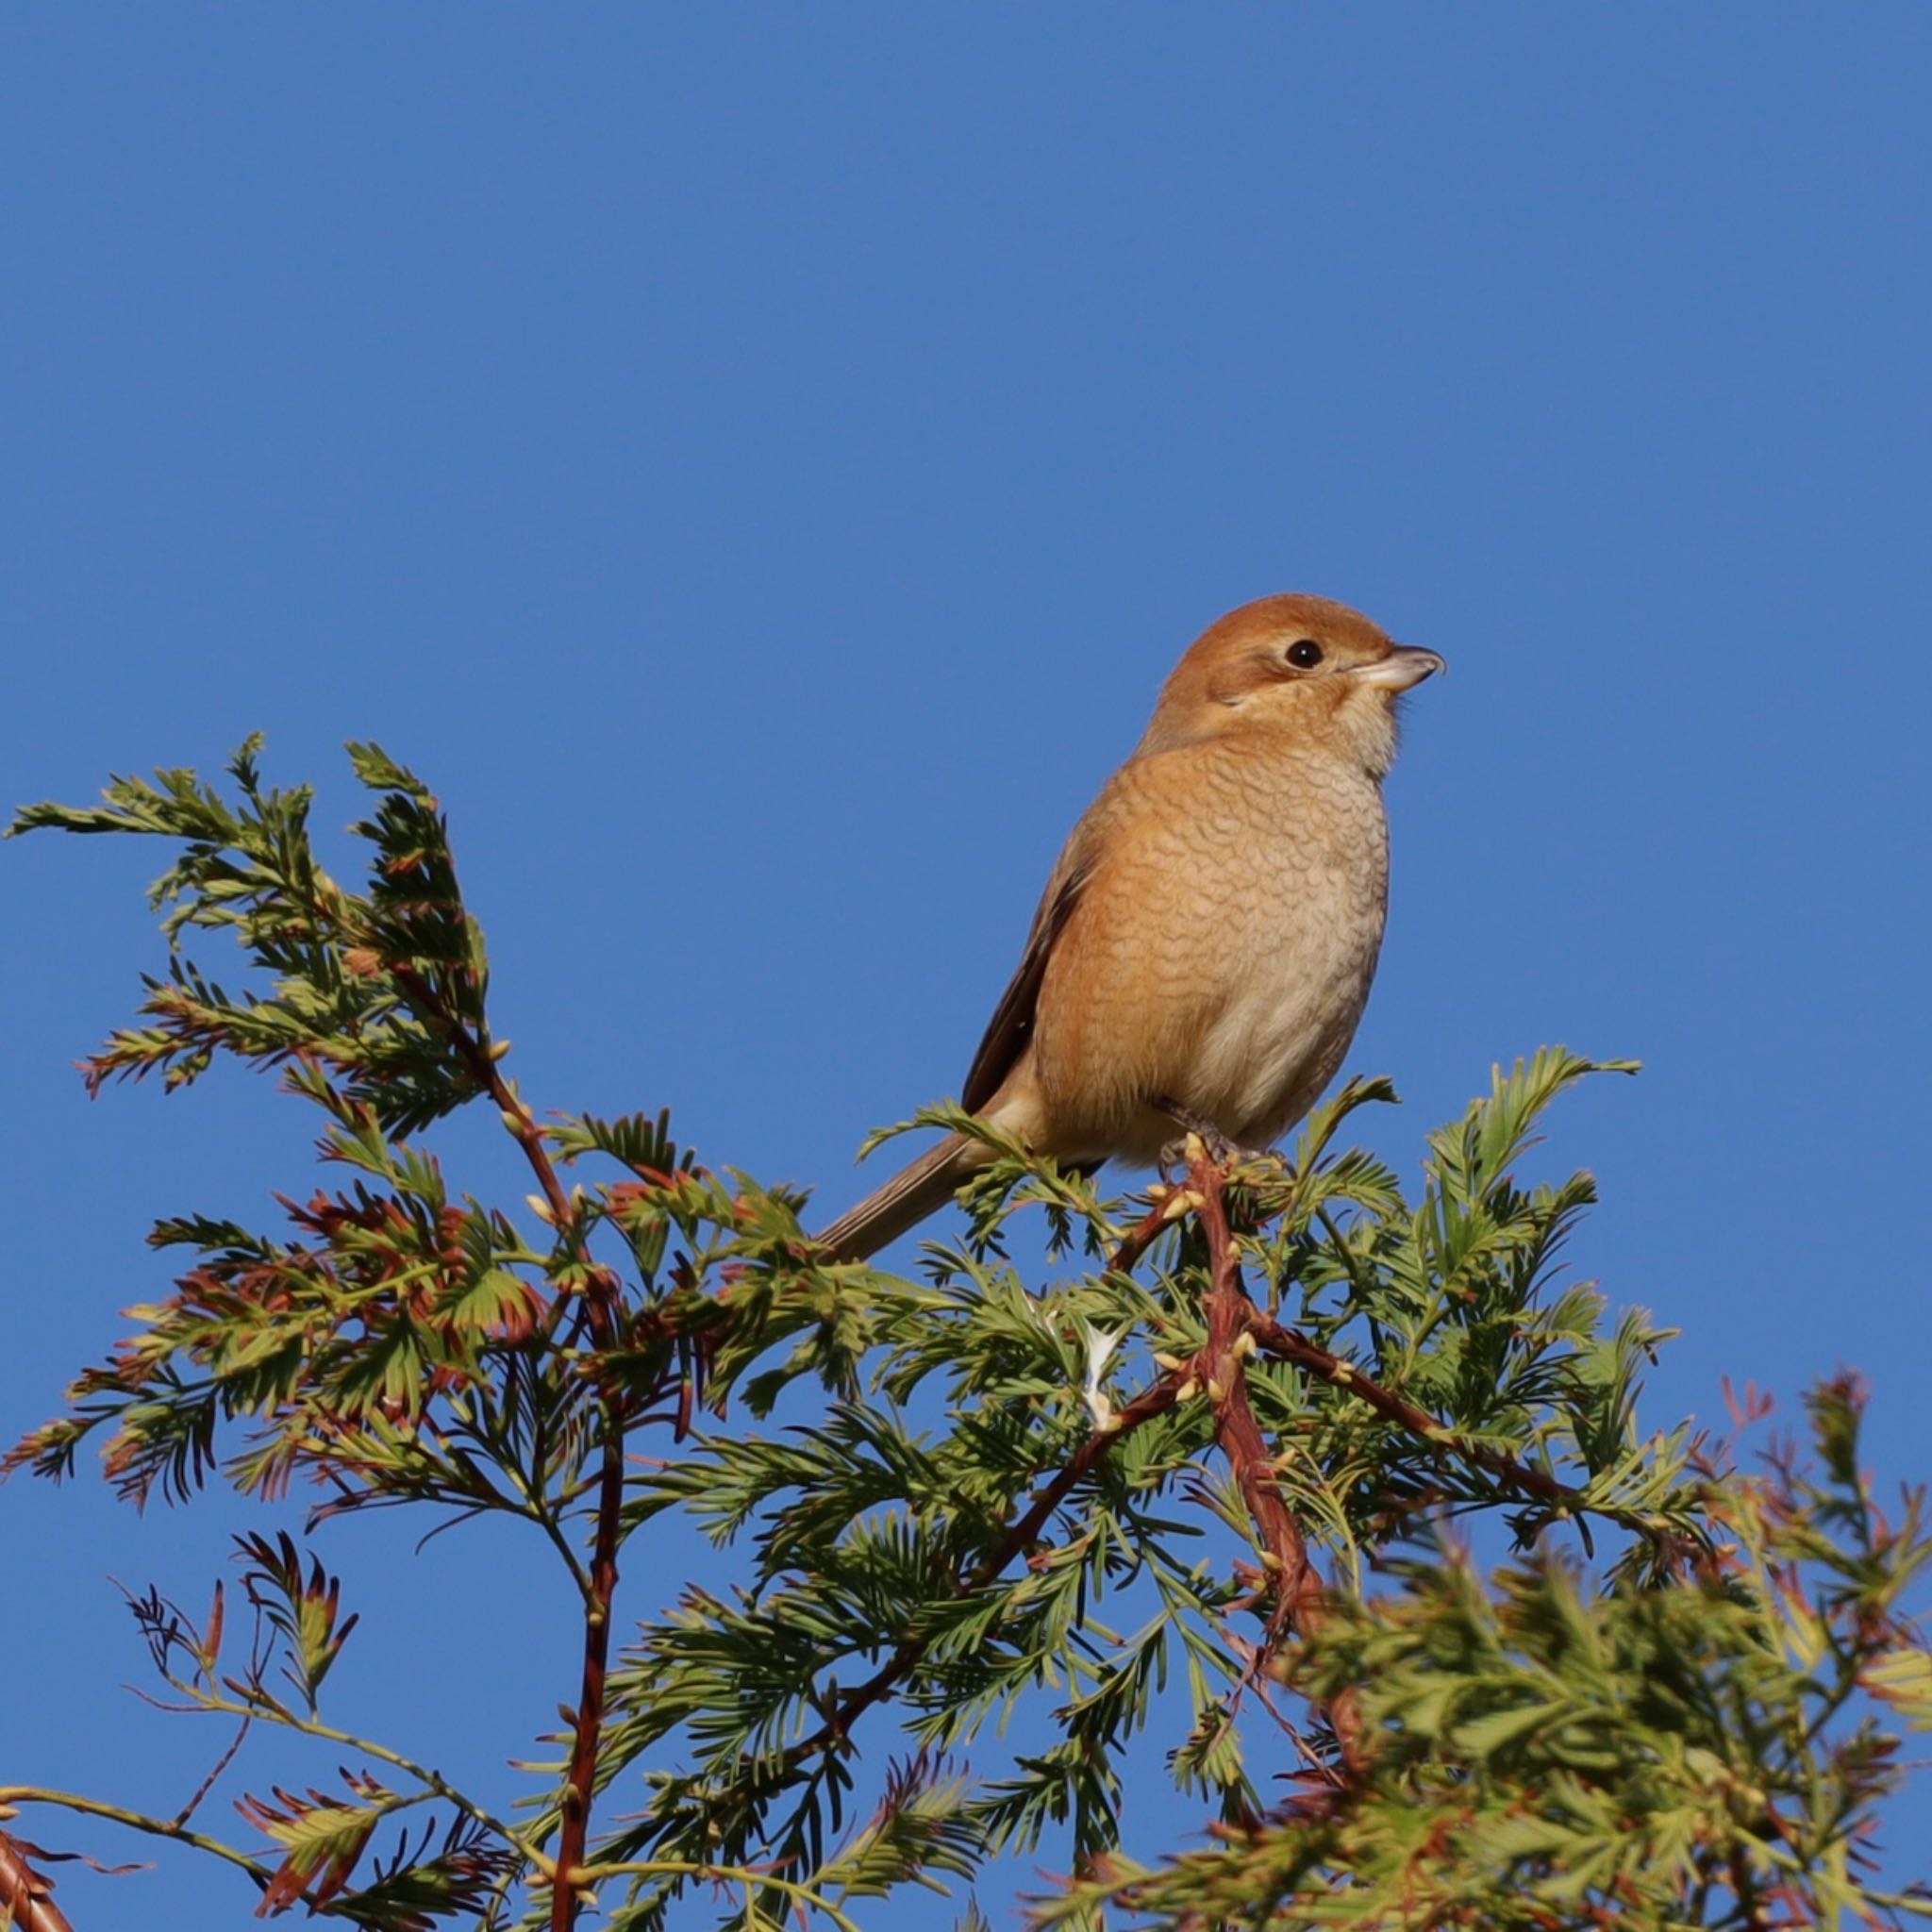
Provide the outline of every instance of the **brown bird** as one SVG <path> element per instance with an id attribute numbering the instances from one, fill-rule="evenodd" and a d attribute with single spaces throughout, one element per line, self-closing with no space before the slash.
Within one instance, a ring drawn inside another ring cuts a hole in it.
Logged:
<path id="1" fill-rule="evenodd" d="M 1380 785 L 1396 753 L 1396 699 L 1444 663 L 1435 652 L 1398 645 L 1363 615 L 1328 599 L 1292 593 L 1261 598 L 1224 616 L 1193 642 L 1165 684 L 1145 736 L 1074 828 L 1048 881 L 1017 970 L 995 1010 L 962 1089 L 963 1107 L 1065 1166 L 1154 1162 L 1179 1124 L 1208 1129 L 1239 1146 L 1268 1146 L 1304 1116 L 1341 1064 L 1367 1001 L 1387 916 L 1388 833 Z M 820 1242 L 843 1260 L 867 1257 L 936 1210 L 990 1152 L 952 1133 L 824 1231 Z"/>

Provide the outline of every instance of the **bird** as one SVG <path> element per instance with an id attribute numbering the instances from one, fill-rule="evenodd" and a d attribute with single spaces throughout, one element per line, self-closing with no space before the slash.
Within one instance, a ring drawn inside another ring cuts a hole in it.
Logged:
<path id="1" fill-rule="evenodd" d="M 1049 876 L 1014 974 L 996 1006 L 960 1092 L 963 1108 L 1067 1168 L 1158 1164 L 1179 1126 L 1244 1150 L 1271 1146 L 1306 1114 L 1341 1065 L 1367 1003 L 1386 923 L 1390 843 L 1381 785 L 1396 755 L 1398 700 L 1445 663 L 1435 651 L 1401 644 L 1356 609 L 1324 597 L 1289 592 L 1258 598 L 1221 617 L 1188 648 L 1163 686 L 1145 734 L 1074 827 Z M 862 1261 L 936 1211 L 992 1154 L 983 1141 L 951 1132 L 816 1238 L 833 1261 Z"/>

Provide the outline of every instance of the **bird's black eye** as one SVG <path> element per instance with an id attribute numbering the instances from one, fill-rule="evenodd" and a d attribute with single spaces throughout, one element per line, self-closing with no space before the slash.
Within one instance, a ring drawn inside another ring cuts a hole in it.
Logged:
<path id="1" fill-rule="evenodd" d="M 1321 644 L 1310 639 L 1302 639 L 1291 644 L 1286 653 L 1287 660 L 1294 667 L 1306 670 L 1318 666 L 1323 660 L 1324 654 Z"/>

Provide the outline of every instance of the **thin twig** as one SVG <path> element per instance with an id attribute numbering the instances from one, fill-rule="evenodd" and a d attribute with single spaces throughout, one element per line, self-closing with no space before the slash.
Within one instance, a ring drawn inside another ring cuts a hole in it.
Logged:
<path id="1" fill-rule="evenodd" d="M 621 1402 L 601 1389 L 597 1397 L 603 1424 L 593 1538 L 585 1608 L 580 1690 L 575 1709 L 573 1746 L 561 1802 L 551 1932 L 572 1932 L 581 1901 L 574 1874 L 585 1859 L 605 1715 L 612 1611 L 616 1591 L 625 1466 L 625 1420 Z M 533 1115 L 508 1086 L 493 1050 L 453 1012 L 429 983 L 411 967 L 394 963 L 391 969 L 406 992 L 438 1021 L 478 1085 L 495 1101 L 506 1127 L 519 1143 L 542 1192 L 559 1241 L 585 1270 L 587 1291 L 583 1303 L 593 1346 L 601 1355 L 616 1349 L 620 1339 L 618 1278 L 591 1257 L 581 1218 L 557 1170 Z"/>
<path id="2" fill-rule="evenodd" d="M 1579 1511 L 1590 1507 L 1584 1493 L 1486 1444 L 1468 1441 L 1410 1402 L 1298 1332 L 1257 1311 L 1248 1326 L 1259 1350 L 1299 1366 L 1330 1386 L 1348 1392 L 1414 1437 L 1438 1457 L 1456 1456 L 1487 1471 L 1528 1497 L 1555 1508 Z"/>
<path id="3" fill-rule="evenodd" d="M 247 1736 L 254 1720 L 252 1714 L 242 1719 L 234 1737 L 186 1805 L 175 1815 L 174 1822 L 178 1825 L 185 1825 L 235 1757 Z"/>
<path id="4" fill-rule="evenodd" d="M 451 1784 L 437 1771 L 374 1739 L 347 1731 L 305 1715 L 280 1701 L 261 1684 L 225 1677 L 224 1681 L 236 1695 L 225 1698 L 219 1691 L 184 1684 L 171 1676 L 168 1681 L 193 1700 L 196 1707 L 204 1711 L 261 1718 L 314 1739 L 347 1746 L 357 1754 L 383 1761 L 406 1773 L 422 1786 L 425 1797 L 443 1800 L 496 1836 L 547 1876 L 555 1870 L 554 1862 L 521 1833 Z"/>
<path id="5" fill-rule="evenodd" d="M 781 1891 L 793 1901 L 801 1914 L 811 1909 L 825 1915 L 841 1932 L 859 1932 L 855 1923 L 823 1892 L 763 1869 L 680 1859 L 647 1859 L 643 1860 L 602 1862 L 584 1868 L 579 1877 L 591 1882 L 612 1876 L 688 1876 L 702 1882 L 743 1884 L 750 1890 L 768 1888 Z"/>
<path id="6" fill-rule="evenodd" d="M 220 1840 L 175 1823 L 73 1793 L 37 1787 L 0 1787 L 0 1805 L 40 1804 L 46 1805 L 109 1821 L 145 1834 L 185 1843 L 244 1870 L 264 1890 L 275 1875 L 268 1866 Z M 47 1932 L 71 1932 L 63 1919 L 55 1919 Z"/>

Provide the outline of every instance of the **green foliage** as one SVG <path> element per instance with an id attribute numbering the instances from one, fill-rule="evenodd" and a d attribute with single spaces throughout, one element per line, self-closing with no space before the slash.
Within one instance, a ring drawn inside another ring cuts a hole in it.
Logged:
<path id="1" fill-rule="evenodd" d="M 181 851 L 150 890 L 173 952 L 166 977 L 149 977 L 141 1010 L 154 1024 L 119 1030 L 86 1065 L 91 1085 L 159 1072 L 170 1090 L 194 1081 L 221 1050 L 263 1066 L 293 1064 L 321 1087 L 325 1073 L 338 1076 L 345 1111 L 364 1107 L 391 1133 L 417 1132 L 477 1091 L 473 1073 L 446 1051 L 450 1019 L 481 1028 L 487 977 L 480 932 L 468 918 L 456 887 L 443 821 L 428 791 L 373 746 L 349 748 L 358 778 L 382 794 L 375 814 L 356 827 L 375 847 L 368 892 L 347 893 L 317 863 L 308 831 L 311 790 L 262 790 L 257 736 L 242 746 L 227 767 L 241 795 L 234 806 L 187 770 L 161 770 L 154 779 L 114 778 L 98 808 L 28 807 L 17 815 L 12 833 L 48 827 L 84 834 L 132 833 L 170 839 Z M 265 991 L 231 996 L 179 952 L 184 933 L 228 930 L 271 982 Z"/>
<path id="2" fill-rule="evenodd" d="M 262 1610 L 267 1622 L 283 1642 L 290 1659 L 288 1674 L 313 1713 L 321 1685 L 359 1619 L 357 1615 L 340 1618 L 340 1583 L 325 1573 L 318 1557 L 311 1556 L 307 1573 L 292 1539 L 284 1533 L 273 1541 L 259 1534 L 238 1538 L 238 1554 L 251 1565 L 244 1580 L 250 1601 Z"/>
<path id="3" fill-rule="evenodd" d="M 1541 1550 L 1490 1577 L 1450 1542 L 1391 1566 L 1388 1589 L 1351 1601 L 1276 1667 L 1307 1695 L 1356 1697 L 1374 1745 L 1349 1780 L 1305 1779 L 1293 1802 L 1265 1824 L 1150 1872 L 1116 1858 L 1046 1910 L 1047 1924 L 1078 1922 L 1102 1899 L 1125 1904 L 1135 1924 L 1248 1927 L 1465 1925 L 1542 1932 L 1551 1925 L 1831 1925 L 1932 1917 L 1932 1897 L 1889 1896 L 1868 1883 L 1862 1840 L 1901 1771 L 1884 1704 L 1920 1730 L 1932 1725 L 1922 1693 L 1926 1654 L 1900 1614 L 1900 1594 L 1932 1564 L 1920 1496 L 1890 1525 L 1860 1481 L 1854 1457 L 1860 1394 L 1843 1379 L 1817 1390 L 1810 1404 L 1823 1477 L 1781 1456 L 1764 1475 L 1733 1480 L 1712 1515 L 1728 1538 L 1667 1583 L 1594 1586 L 1557 1551 Z"/>
<path id="4" fill-rule="evenodd" d="M 514 1826 L 383 1740 L 347 1737 L 322 1718 L 324 1684 L 354 1629 L 336 1579 L 289 1534 L 242 1541 L 249 1653 L 225 1663 L 222 1602 L 200 1629 L 156 1591 L 135 1607 L 176 1698 L 376 1764 L 329 1789 L 245 1799 L 258 1853 L 185 1834 L 254 1878 L 266 1912 L 302 1907 L 378 1930 L 573 1923 L 591 1899 L 610 1926 L 856 1924 L 855 1905 L 903 1886 L 957 1887 L 1006 1848 L 1072 1866 L 1042 1915 L 1052 1924 L 1656 1927 L 1880 1923 L 1919 1907 L 1867 1885 L 1858 1847 L 1904 1773 L 1890 1726 L 1932 1716 L 1932 1664 L 1903 1607 L 1927 1558 L 1916 1501 L 1889 1525 L 1857 1475 L 1855 1391 L 1840 1382 L 1812 1399 L 1819 1477 L 1789 1457 L 1747 1477 L 1686 1430 L 1644 1435 L 1635 1422 L 1641 1375 L 1668 1332 L 1559 1272 L 1593 1182 L 1522 1179 L 1544 1109 L 1603 1064 L 1551 1048 L 1496 1076 L 1460 1121 L 1431 1135 L 1420 1194 L 1340 1134 L 1389 1084 L 1353 1082 L 1307 1121 L 1291 1159 L 1192 1160 L 1185 1179 L 1116 1202 L 948 1107 L 919 1117 L 988 1142 L 964 1239 L 927 1247 L 916 1278 L 824 1259 L 798 1221 L 804 1199 L 699 1163 L 662 1115 L 537 1118 L 489 1026 L 487 960 L 429 791 L 374 747 L 353 747 L 371 874 L 358 893 L 327 877 L 308 843 L 309 793 L 263 790 L 253 741 L 233 760 L 234 803 L 182 771 L 113 782 L 101 808 L 32 807 L 14 827 L 149 834 L 176 848 L 155 891 L 172 957 L 88 1075 L 192 1082 L 221 1052 L 266 1068 L 319 1113 L 327 1186 L 284 1203 L 273 1232 L 185 1213 L 155 1228 L 179 1279 L 8 1463 L 63 1477 L 90 1437 L 124 1495 L 181 1500 L 215 1478 L 274 1499 L 301 1475 L 325 1497 L 308 1519 L 400 1505 L 522 1520 L 583 1595 L 582 1655 L 563 1660 L 564 1727 Z M 417 1137 L 456 1106 L 480 1099 L 524 1154 L 536 1191 L 515 1216 L 455 1190 Z M 1128 1757 L 1165 1769 L 1218 1835 L 1210 1849 L 1141 1864 L 1120 1847 Z M 652 1578 L 651 1541 L 676 1517 L 741 1556 L 735 1583 L 613 1605 L 613 1577 Z M 184 948 L 218 933 L 240 945 L 247 986 L 225 991 Z M 180 1838 L 178 1823 L 19 1787 L 0 1803 L 54 1802 Z M 1050 1244 L 1044 1282 L 1008 1259 L 1009 1235 L 1042 1227 Z M 1511 1555 L 1491 1573 L 1450 1532 L 1465 1521 Z"/>

